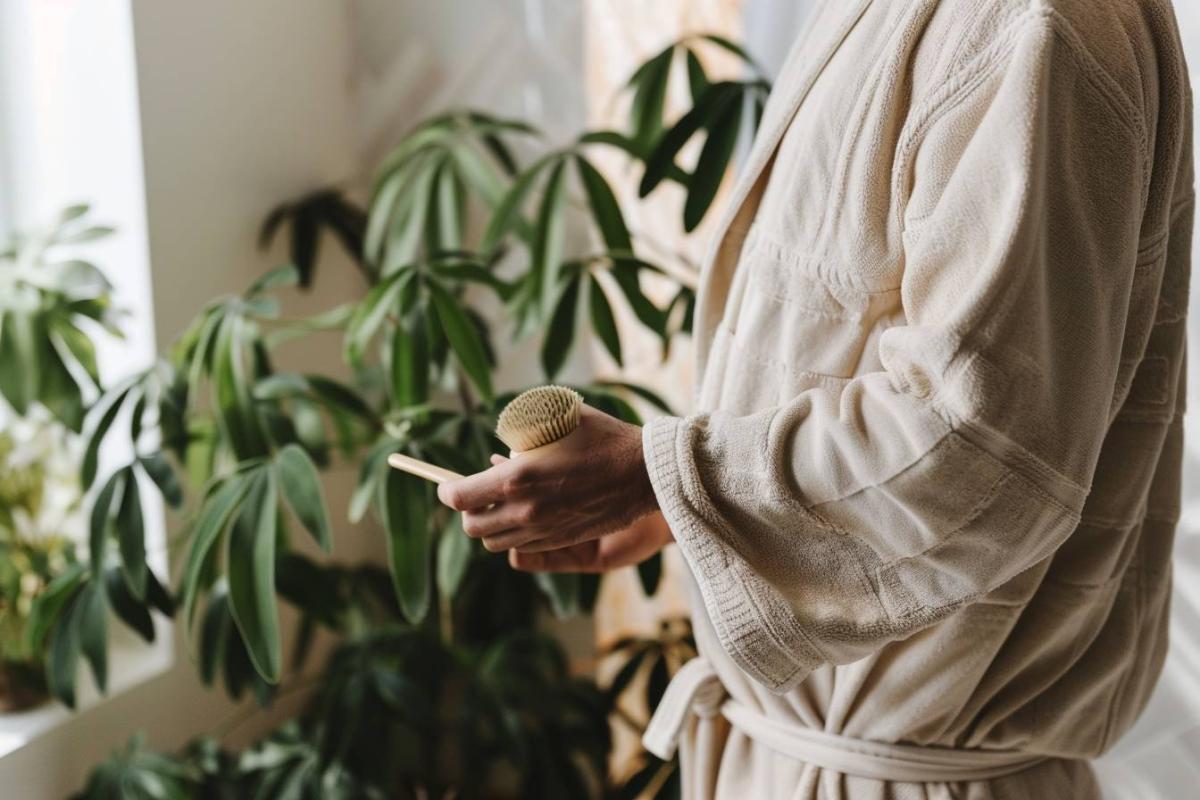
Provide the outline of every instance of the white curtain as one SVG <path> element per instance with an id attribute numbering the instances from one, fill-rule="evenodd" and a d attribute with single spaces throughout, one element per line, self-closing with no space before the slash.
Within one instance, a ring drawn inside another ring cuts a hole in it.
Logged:
<path id="1" fill-rule="evenodd" d="M 1200 425 L 1190 420 L 1187 437 L 1184 511 L 1177 535 L 1170 654 L 1156 693 L 1137 724 L 1108 755 L 1095 765 L 1106 797 L 1112 800 L 1169 800 L 1196 795 L 1200 784 Z M 799 28 L 799 24 L 815 0 L 747 0 L 745 26 L 748 46 L 771 71 L 777 71 Z M 1200 64 L 1200 4 L 1189 2 L 1175 4 L 1189 64 Z M 1189 326 L 1192 352 L 1200 352 L 1200 308 L 1194 292 Z M 1189 407 L 1200 408 L 1200 368 L 1192 365 L 1189 387 Z"/>

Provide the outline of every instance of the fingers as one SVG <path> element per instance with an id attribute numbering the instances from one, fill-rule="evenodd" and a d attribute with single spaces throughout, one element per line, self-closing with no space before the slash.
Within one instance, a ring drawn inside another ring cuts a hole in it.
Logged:
<path id="1" fill-rule="evenodd" d="M 580 572 L 587 573 L 604 571 L 598 540 L 592 540 L 569 547 L 536 552 L 528 552 L 513 549 L 509 551 L 509 563 L 515 569 L 528 572 Z"/>
<path id="2" fill-rule="evenodd" d="M 493 466 L 497 466 L 506 462 L 510 459 L 502 455 L 498 454 L 492 454 L 490 457 L 490 462 Z"/>
<path id="3" fill-rule="evenodd" d="M 457 511 L 465 511 L 481 509 L 502 501 L 511 493 L 513 473 L 515 468 L 513 462 L 507 460 L 483 472 L 441 484 L 438 488 L 438 497 L 441 502 Z"/>

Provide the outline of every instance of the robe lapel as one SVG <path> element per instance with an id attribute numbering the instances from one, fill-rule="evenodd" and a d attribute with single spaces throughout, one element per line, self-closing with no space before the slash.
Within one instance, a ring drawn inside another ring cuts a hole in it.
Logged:
<path id="1" fill-rule="evenodd" d="M 760 181 L 793 117 L 828 62 L 873 0 L 827 0 L 812 12 L 812 21 L 790 50 L 772 94 L 760 128 L 735 185 L 731 201 L 725 208 L 710 243 L 701 278 L 697 338 L 698 376 L 703 374 L 704 358 L 715 322 L 712 312 L 719 314 L 721 309 L 708 307 L 711 298 L 725 298 L 728 293 L 738 252 L 747 229 L 757 210 L 757 201 L 761 194 Z M 730 237 L 731 230 L 739 235 Z"/>

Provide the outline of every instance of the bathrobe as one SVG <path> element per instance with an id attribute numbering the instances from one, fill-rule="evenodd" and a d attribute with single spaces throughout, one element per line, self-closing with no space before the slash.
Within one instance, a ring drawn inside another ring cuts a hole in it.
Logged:
<path id="1" fill-rule="evenodd" d="M 656 496 L 693 577 L 698 658 L 674 680 L 644 741 L 665 757 L 679 745 L 687 797 L 757 798 L 1087 798 L 1099 795 L 1087 760 L 1107 750 L 1136 719 L 1153 687 L 1167 648 L 1172 539 L 1180 505 L 1186 309 L 1194 203 L 1190 88 L 1169 0 L 826 0 L 790 53 L 702 273 L 697 312 L 698 390 L 694 416 L 653 420 L 643 431 L 644 451 Z"/>

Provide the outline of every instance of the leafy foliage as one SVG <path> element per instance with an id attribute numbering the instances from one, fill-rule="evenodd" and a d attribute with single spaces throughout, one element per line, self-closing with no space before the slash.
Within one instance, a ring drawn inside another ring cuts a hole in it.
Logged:
<path id="1" fill-rule="evenodd" d="M 36 629 L 50 651 L 49 682 L 57 695 L 71 701 L 78 661 L 105 677 L 103 609 L 110 607 L 132 628 L 152 636 L 149 608 L 170 612 L 172 600 L 146 565 L 139 495 L 154 489 L 184 514 L 177 598 L 205 684 L 221 681 L 235 698 L 248 690 L 265 704 L 286 670 L 277 605 L 281 597 L 301 613 L 291 665 L 303 665 L 317 631 L 327 629 L 343 639 L 306 714 L 238 758 L 205 743 L 164 764 L 135 745 L 98 770 L 84 796 L 105 798 L 112 785 L 155 786 L 167 798 L 175 789 L 238 797 L 587 796 L 601 792 L 609 743 L 605 719 L 619 686 L 606 696 L 570 675 L 561 647 L 536 631 L 538 614 L 590 611 L 600 585 L 598 576 L 522 575 L 463 535 L 459 519 L 435 502 L 430 486 L 388 468 L 387 455 L 400 451 L 463 472 L 477 472 L 502 445 L 492 435 L 497 412 L 513 394 L 496 386 L 495 307 L 516 336 L 541 330 L 544 377 L 558 376 L 587 332 L 619 366 L 626 351 L 616 321 L 621 306 L 667 346 L 690 326 L 695 295 L 685 286 L 662 308 L 642 290 L 644 275 L 669 273 L 642 258 L 611 186 L 594 164 L 594 148 L 617 146 L 643 166 L 643 194 L 670 180 L 688 189 L 684 225 L 690 231 L 708 212 L 742 132 L 753 125 L 766 81 L 709 82 L 695 53 L 701 45 L 741 51 L 718 36 L 683 39 L 634 74 L 630 132 L 589 132 L 564 148 L 524 158 L 541 136 L 526 124 L 475 111 L 452 112 L 418 124 L 380 165 L 364 208 L 340 190 L 320 190 L 271 211 L 261 230 L 264 245 L 286 229 L 293 263 L 261 276 L 246 292 L 209 302 L 163 360 L 105 391 L 86 413 L 85 485 L 95 485 L 90 530 L 91 558 L 50 587 L 39 606 Z M 323 551 L 334 549 L 334 526 L 320 490 L 319 470 L 337 457 L 359 464 L 359 480 L 346 513 L 352 523 L 373 517 L 388 546 L 387 568 L 317 563 L 293 537 L 297 527 Z M 362 300 L 300 321 L 280 314 L 278 290 L 311 284 L 326 231 L 350 253 L 369 286 Z M 341 331 L 352 381 L 275 369 L 274 348 L 317 330 Z M 662 399 L 637 385 L 607 382 L 577 387 L 590 405 L 639 423 L 638 403 L 669 411 Z M 659 693 L 682 645 L 669 637 L 672 655 L 650 640 L 629 644 L 631 655 Z M 667 81 L 682 56 L 696 106 L 673 123 L 663 119 Z M 111 436 L 128 436 L 133 458 L 104 477 L 97 474 L 101 443 Z M 707 138 L 690 173 L 679 162 L 683 146 L 703 132 Z M 662 567 L 656 556 L 638 569 L 645 591 L 656 591 Z"/>
<path id="2" fill-rule="evenodd" d="M 12 247 L 0 253 L 0 394 L 16 414 L 24 417 L 35 403 L 45 407 L 70 430 L 79 431 L 83 421 L 87 394 L 99 385 L 96 351 L 88 332 L 100 328 L 119 336 L 116 316 L 112 308 L 112 286 L 99 269 L 89 262 L 67 257 L 74 246 L 110 235 L 111 229 L 90 223 L 86 204 L 67 208 L 49 229 L 16 240 Z"/>

